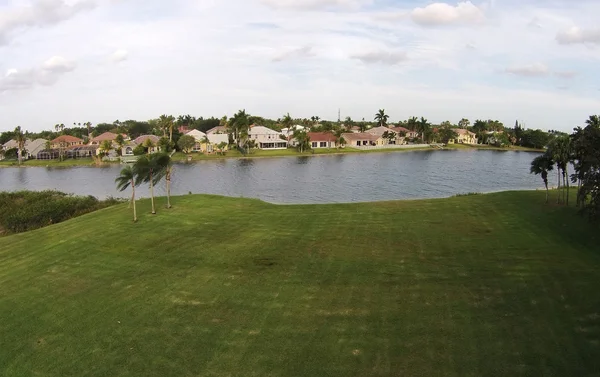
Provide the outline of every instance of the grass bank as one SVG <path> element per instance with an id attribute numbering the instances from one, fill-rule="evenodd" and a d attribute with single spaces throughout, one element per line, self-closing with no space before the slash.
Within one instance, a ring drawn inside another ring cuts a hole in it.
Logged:
<path id="1" fill-rule="evenodd" d="M 486 145 L 482 144 L 481 145 L 459 144 L 450 144 L 445 147 L 447 149 L 470 150 L 485 150 L 508 151 L 512 151 L 535 152 L 543 152 L 546 150 L 542 149 L 530 148 L 518 146 L 512 146 L 504 148 L 505 147 L 498 147 L 490 145 Z"/>
<path id="2" fill-rule="evenodd" d="M 543 205 L 543 191 L 488 194 L 432 200 L 355 204 L 277 206 L 255 200 L 193 195 L 175 198 L 172 210 L 163 209 L 164 199 L 159 199 L 159 214 L 151 217 L 148 200 L 139 203 L 140 222 L 133 224 L 126 203 L 53 226 L 0 239 L 0 375 L 5 376 L 366 376 L 592 376 L 600 370 L 600 256 L 598 230 L 569 208 Z"/>

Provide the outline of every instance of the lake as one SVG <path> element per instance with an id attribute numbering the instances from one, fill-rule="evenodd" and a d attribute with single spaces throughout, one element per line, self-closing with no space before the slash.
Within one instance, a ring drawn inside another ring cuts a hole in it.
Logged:
<path id="1" fill-rule="evenodd" d="M 258 198 L 271 203 L 323 203 L 362 202 L 388 200 L 449 197 L 453 195 L 474 192 L 481 193 L 508 190 L 535 189 L 544 187 L 540 177 L 529 174 L 530 162 L 539 154 L 526 152 L 477 150 L 469 151 L 445 151 L 434 150 L 397 153 L 377 153 L 297 157 L 210 160 L 191 164 L 175 164 L 172 182 L 172 195 L 207 193 L 237 197 Z M 115 165 L 106 167 L 50 168 L 39 167 L 17 168 L 0 168 L 0 191 L 57 189 L 61 191 L 104 198 L 108 196 L 123 197 L 130 195 L 129 189 L 122 194 L 116 190 L 114 181 L 122 166 Z M 164 182 L 156 187 L 156 195 L 165 195 Z M 139 196 L 148 196 L 147 187 L 139 187 Z"/>

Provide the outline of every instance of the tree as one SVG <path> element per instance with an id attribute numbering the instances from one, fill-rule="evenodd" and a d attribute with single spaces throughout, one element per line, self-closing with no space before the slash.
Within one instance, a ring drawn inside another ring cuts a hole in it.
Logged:
<path id="1" fill-rule="evenodd" d="M 448 144 L 450 140 L 455 140 L 458 136 L 458 134 L 451 128 L 442 128 L 438 129 L 438 134 L 437 136 L 440 142 L 444 144 Z"/>
<path id="2" fill-rule="evenodd" d="M 423 117 L 422 116 L 417 124 L 417 128 L 416 130 L 421 134 L 421 138 L 424 143 L 425 141 L 426 134 L 428 134 L 428 136 L 431 136 L 430 132 L 431 130 L 431 125 L 426 118 Z"/>
<path id="3" fill-rule="evenodd" d="M 387 126 L 387 124 L 389 117 L 386 113 L 385 115 L 385 110 L 383 109 L 379 109 L 379 110 L 375 115 L 375 116 L 374 120 L 377 122 L 378 126 Z"/>
<path id="4" fill-rule="evenodd" d="M 169 141 L 173 141 L 173 130 L 175 119 L 172 115 L 166 115 L 164 114 L 159 117 L 159 125 L 160 127 L 163 131 L 163 137 L 167 137 L 166 136 L 167 129 L 169 132 Z"/>
<path id="5" fill-rule="evenodd" d="M 580 191 L 578 199 L 582 208 L 582 212 L 588 214 L 592 220 L 600 220 L 600 117 L 595 115 L 590 117 L 586 122 L 586 128 L 577 128 L 572 136 L 573 154 L 575 161 L 575 175 L 571 178 L 580 180 Z"/>
<path id="6" fill-rule="evenodd" d="M 115 142 L 117 145 L 118 146 L 117 153 L 120 157 L 122 154 L 122 150 L 125 144 L 125 142 L 124 138 L 122 134 L 118 134 L 116 138 L 115 137 Z"/>
<path id="7" fill-rule="evenodd" d="M 220 142 L 220 143 L 216 145 L 217 150 L 219 154 L 224 155 L 225 155 L 225 150 L 228 144 L 225 142 Z"/>
<path id="8" fill-rule="evenodd" d="M 238 147 L 244 146 L 245 138 L 241 137 L 243 136 L 247 137 L 249 125 L 249 116 L 245 110 L 239 110 L 233 117 L 228 124 L 229 128 L 229 132 L 233 135 L 233 140 L 237 143 Z"/>
<path id="9" fill-rule="evenodd" d="M 163 177 L 166 173 L 164 156 L 170 157 L 164 153 L 157 153 L 146 156 L 139 157 L 133 168 L 135 177 L 135 184 L 138 185 L 142 183 L 149 183 L 151 195 L 152 214 L 156 214 L 154 198 L 154 187 Z"/>
<path id="10" fill-rule="evenodd" d="M 284 127 L 282 128 L 286 128 L 289 130 L 293 125 L 293 120 L 288 112 L 282 119 L 281 124 Z"/>
<path id="11" fill-rule="evenodd" d="M 178 141 L 178 146 L 184 153 L 188 153 L 192 150 L 196 143 L 195 138 L 189 135 L 183 135 Z"/>
<path id="12" fill-rule="evenodd" d="M 562 201 L 568 205 L 569 201 L 568 195 L 569 191 L 569 183 L 567 179 L 568 173 L 568 166 L 572 159 L 572 155 L 571 138 L 568 136 L 560 136 L 552 140 L 547 151 L 552 158 L 556 165 L 559 184 L 559 188 L 561 185 L 561 178 L 562 180 L 563 191 L 559 191 L 559 195 L 557 199 L 557 203 L 560 203 L 562 193 Z M 566 187 L 566 201 L 565 198 L 565 185 Z"/>
<path id="13" fill-rule="evenodd" d="M 554 162 L 549 154 L 546 153 L 535 158 L 531 163 L 530 174 L 540 175 L 544 183 L 546 191 L 546 205 L 549 199 L 548 176 L 548 172 L 552 170 L 554 166 Z"/>
<path id="14" fill-rule="evenodd" d="M 25 149 L 26 137 L 26 136 L 23 132 L 20 126 L 17 126 L 14 131 L 15 135 L 15 140 L 17 144 L 17 153 L 19 167 L 22 163 L 22 155 Z"/>
<path id="15" fill-rule="evenodd" d="M 297 143 L 297 147 L 301 154 L 305 150 L 310 148 L 310 138 L 305 130 L 300 129 L 294 131 L 293 136 Z"/>
<path id="16" fill-rule="evenodd" d="M 463 118 L 458 122 L 458 124 L 459 128 L 463 129 L 467 129 L 470 125 L 470 123 L 469 119 Z"/>
<path id="17" fill-rule="evenodd" d="M 101 150 L 100 154 L 102 157 L 107 156 L 108 156 L 110 152 L 113 148 L 112 142 L 108 140 L 104 140 L 101 144 L 100 146 L 100 150 Z"/>
<path id="18" fill-rule="evenodd" d="M 146 153 L 150 154 L 152 149 L 152 148 L 156 147 L 156 146 L 153 141 L 149 138 L 148 138 L 144 141 L 143 145 L 144 149 L 145 149 Z"/>
<path id="19" fill-rule="evenodd" d="M 132 189 L 131 203 L 133 208 L 133 221 L 137 223 L 137 218 L 135 196 L 135 185 L 136 187 L 135 178 L 135 173 L 133 168 L 129 165 L 121 170 L 120 175 L 116 178 L 115 182 L 117 183 L 117 189 L 121 192 L 125 190 L 129 187 L 133 188 Z"/>

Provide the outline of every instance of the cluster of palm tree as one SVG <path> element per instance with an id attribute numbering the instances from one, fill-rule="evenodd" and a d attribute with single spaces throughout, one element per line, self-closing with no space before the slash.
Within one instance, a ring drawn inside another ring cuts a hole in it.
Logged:
<path id="1" fill-rule="evenodd" d="M 586 128 L 577 127 L 572 135 L 560 135 L 551 140 L 545 153 L 537 157 L 532 161 L 530 170 L 532 174 L 540 175 L 546 188 L 546 203 L 548 203 L 549 197 L 548 176 L 550 172 L 556 169 L 558 186 L 557 204 L 564 204 L 569 205 L 569 199 L 570 183 L 577 183 L 577 206 L 589 211 L 592 216 L 596 218 L 600 217 L 600 116 L 590 116 L 586 123 Z M 574 174 L 569 175 L 569 166 L 574 166 Z"/>
<path id="2" fill-rule="evenodd" d="M 14 131 L 15 135 L 14 141 L 15 140 L 17 144 L 17 149 L 18 161 L 19 167 L 22 163 L 22 155 L 25 149 L 25 145 L 26 143 L 27 137 L 26 133 L 23 132 L 20 126 L 17 126 Z"/>
<path id="3" fill-rule="evenodd" d="M 130 204 L 133 208 L 133 214 L 134 222 L 137 222 L 137 216 L 135 200 L 135 187 L 145 183 L 149 185 L 151 197 L 151 202 L 152 214 L 156 214 L 154 195 L 154 188 L 164 177 L 166 181 L 167 201 L 167 209 L 171 208 L 170 194 L 171 182 L 173 167 L 171 157 L 166 153 L 157 153 L 144 156 L 140 156 L 133 166 L 129 165 L 122 169 L 115 181 L 119 190 L 123 191 L 131 187 L 132 191 L 132 195 L 130 200 Z"/>

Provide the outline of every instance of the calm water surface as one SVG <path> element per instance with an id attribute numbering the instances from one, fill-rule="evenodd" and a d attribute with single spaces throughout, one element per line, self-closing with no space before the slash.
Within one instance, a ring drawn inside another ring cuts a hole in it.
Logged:
<path id="1" fill-rule="evenodd" d="M 446 197 L 462 193 L 541 188 L 542 184 L 540 178 L 529 174 L 529 164 L 537 154 L 524 152 L 500 151 L 414 151 L 403 153 L 381 153 L 338 155 L 331 156 L 212 160 L 191 164 L 179 164 L 175 166 L 172 183 L 172 194 L 203 193 L 240 197 L 258 198 L 273 203 L 327 203 Z M 0 191 L 53 189 L 83 195 L 92 195 L 102 198 L 109 196 L 129 196 L 129 190 L 121 193 L 116 190 L 114 181 L 120 170 L 120 165 L 101 168 L 82 167 L 78 168 L 0 168 Z M 156 188 L 156 195 L 165 194 L 164 182 Z M 139 196 L 148 196 L 148 189 L 142 186 L 139 190 Z"/>

